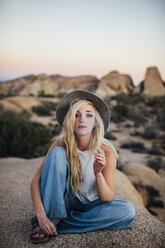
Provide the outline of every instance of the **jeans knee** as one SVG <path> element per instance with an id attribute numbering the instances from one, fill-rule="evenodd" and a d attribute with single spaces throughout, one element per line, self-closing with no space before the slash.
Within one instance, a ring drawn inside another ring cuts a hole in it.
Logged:
<path id="1" fill-rule="evenodd" d="M 45 163 L 47 165 L 46 167 L 50 170 L 54 170 L 52 169 L 58 168 L 63 170 L 66 166 L 67 160 L 66 152 L 65 148 L 61 147 L 55 147 L 49 154 L 49 155 L 46 160 Z"/>
<path id="2" fill-rule="evenodd" d="M 126 212 L 128 220 L 130 220 L 134 219 L 136 214 L 135 209 L 133 205 L 131 203 L 127 202 L 126 207 Z"/>

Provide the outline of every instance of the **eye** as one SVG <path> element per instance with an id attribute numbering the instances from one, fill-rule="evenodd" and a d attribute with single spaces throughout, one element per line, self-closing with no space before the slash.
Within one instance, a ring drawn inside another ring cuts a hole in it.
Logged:
<path id="1" fill-rule="evenodd" d="M 78 117 L 78 114 L 76 112 L 75 117 Z"/>
<path id="2" fill-rule="evenodd" d="M 87 114 L 87 118 L 88 117 L 90 118 L 94 116 L 90 114 Z"/>

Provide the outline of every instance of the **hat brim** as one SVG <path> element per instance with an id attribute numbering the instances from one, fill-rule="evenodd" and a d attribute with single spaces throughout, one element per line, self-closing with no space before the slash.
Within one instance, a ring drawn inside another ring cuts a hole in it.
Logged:
<path id="1" fill-rule="evenodd" d="M 93 104 L 103 120 L 104 126 L 105 131 L 106 131 L 109 125 L 110 119 L 110 112 L 109 108 L 105 102 L 100 98 L 92 93 L 88 91 L 80 90 L 76 90 L 66 94 L 61 100 L 58 105 L 56 111 L 56 116 L 57 120 L 61 126 L 69 109 L 71 103 L 76 100 L 85 100 L 89 101 Z"/>

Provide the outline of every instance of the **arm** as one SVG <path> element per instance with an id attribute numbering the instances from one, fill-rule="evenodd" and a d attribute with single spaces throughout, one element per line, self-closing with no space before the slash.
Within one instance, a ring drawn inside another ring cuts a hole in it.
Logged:
<path id="1" fill-rule="evenodd" d="M 40 191 L 40 181 L 43 167 L 46 160 L 50 152 L 57 146 L 58 146 L 58 143 L 55 141 L 50 148 L 45 157 L 41 165 L 35 174 L 32 180 L 30 185 L 31 191 L 31 196 L 34 207 L 39 224 L 41 229 L 48 233 L 49 235 L 53 235 L 53 234 L 57 235 L 56 230 L 55 230 L 52 232 L 49 227 L 49 229 L 48 230 L 48 225 L 54 226 L 54 224 L 49 222 L 51 221 L 47 218 L 42 201 Z"/>
<path id="2" fill-rule="evenodd" d="M 94 168 L 94 172 L 96 177 L 97 187 L 99 197 L 102 202 L 108 202 L 113 200 L 115 196 L 115 176 L 116 160 L 116 156 L 114 151 L 112 150 L 108 150 L 110 151 L 106 151 L 104 155 L 100 152 L 96 153 L 95 156 Z"/>

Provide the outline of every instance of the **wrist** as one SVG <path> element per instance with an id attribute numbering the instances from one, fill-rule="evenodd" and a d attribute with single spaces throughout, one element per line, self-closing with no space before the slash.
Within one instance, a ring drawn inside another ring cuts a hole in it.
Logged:
<path id="1" fill-rule="evenodd" d="M 46 216 L 45 212 L 41 211 L 43 212 L 39 211 L 41 212 L 36 212 L 36 216 L 38 220 L 45 217 Z"/>
<path id="2" fill-rule="evenodd" d="M 100 177 L 102 177 L 103 173 L 102 175 L 102 171 L 100 172 L 95 173 L 95 176 L 99 178 Z"/>

